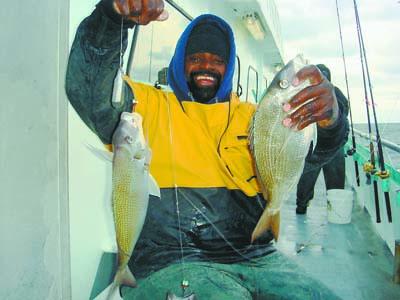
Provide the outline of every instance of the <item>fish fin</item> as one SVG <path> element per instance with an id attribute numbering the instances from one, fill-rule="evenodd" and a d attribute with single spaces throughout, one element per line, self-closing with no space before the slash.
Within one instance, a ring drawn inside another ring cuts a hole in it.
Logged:
<path id="1" fill-rule="evenodd" d="M 114 284 L 116 283 L 112 283 L 98 295 L 93 299 L 96 300 L 121 300 L 123 299 L 120 294 L 119 292 L 118 285 Z"/>
<path id="2" fill-rule="evenodd" d="M 149 173 L 149 178 L 148 182 L 149 188 L 149 194 L 156 196 L 160 198 L 161 198 L 160 191 L 160 189 L 156 181 L 152 175 L 150 174 Z"/>
<path id="3" fill-rule="evenodd" d="M 85 143 L 85 146 L 96 156 L 100 159 L 104 161 L 111 162 L 113 161 L 113 153 L 109 151 L 100 149 L 93 146 L 87 143 Z"/>
<path id="4" fill-rule="evenodd" d="M 274 237 L 275 241 L 277 241 L 279 236 L 280 218 L 280 211 L 279 211 L 274 214 L 267 208 L 268 209 L 265 209 L 254 230 L 253 231 L 251 238 L 251 243 L 252 243 L 265 233 L 267 230 L 271 230 L 272 233 Z"/>
<path id="5" fill-rule="evenodd" d="M 126 268 L 120 269 L 118 270 L 115 276 L 114 283 L 118 285 L 118 286 L 123 285 L 131 287 L 136 287 L 137 285 L 136 279 L 130 270 L 128 266 L 124 267 Z"/>

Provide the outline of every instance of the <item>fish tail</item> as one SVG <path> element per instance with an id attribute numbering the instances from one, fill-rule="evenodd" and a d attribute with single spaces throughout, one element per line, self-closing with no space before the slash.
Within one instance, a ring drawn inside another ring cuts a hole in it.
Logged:
<path id="1" fill-rule="evenodd" d="M 92 300 L 115 300 L 122 299 L 121 295 L 120 295 L 118 287 L 120 286 L 114 282 L 111 283 L 111 284 L 98 295 Z"/>
<path id="2" fill-rule="evenodd" d="M 277 241 L 279 236 L 280 218 L 280 211 L 279 211 L 274 214 L 273 214 L 267 209 L 265 209 L 254 230 L 253 231 L 251 238 L 251 243 L 252 243 L 265 233 L 267 230 L 271 230 L 272 233 L 274 237 L 275 241 Z"/>
<path id="3" fill-rule="evenodd" d="M 126 266 L 123 268 L 118 270 L 115 276 L 114 283 L 118 285 L 123 285 L 131 287 L 136 287 L 137 285 L 136 279 L 130 270 L 128 266 Z"/>

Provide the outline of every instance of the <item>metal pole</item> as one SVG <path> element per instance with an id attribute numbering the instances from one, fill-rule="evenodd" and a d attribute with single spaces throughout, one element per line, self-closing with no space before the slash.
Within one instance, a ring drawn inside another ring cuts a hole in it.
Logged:
<path id="1" fill-rule="evenodd" d="M 394 269 L 393 278 L 393 282 L 397 284 L 400 284 L 400 240 L 396 240 L 395 242 L 395 246 L 394 265 Z"/>

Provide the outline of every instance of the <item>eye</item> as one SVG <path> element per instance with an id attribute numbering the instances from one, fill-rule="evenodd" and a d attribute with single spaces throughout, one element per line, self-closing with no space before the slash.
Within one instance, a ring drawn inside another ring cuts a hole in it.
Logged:
<path id="1" fill-rule="evenodd" d="M 279 86 L 283 89 L 285 89 L 289 87 L 289 81 L 287 79 L 283 79 L 279 81 Z"/>
<path id="2" fill-rule="evenodd" d="M 200 63 L 201 59 L 200 58 L 195 56 L 192 56 L 188 58 L 189 62 L 194 63 Z"/>
<path id="3" fill-rule="evenodd" d="M 125 140 L 128 144 L 132 144 L 133 142 L 133 138 L 131 136 L 127 136 L 126 135 Z"/>
<path id="4" fill-rule="evenodd" d="M 224 61 L 220 59 L 217 59 L 213 61 L 213 64 L 220 66 L 224 65 L 226 63 Z"/>

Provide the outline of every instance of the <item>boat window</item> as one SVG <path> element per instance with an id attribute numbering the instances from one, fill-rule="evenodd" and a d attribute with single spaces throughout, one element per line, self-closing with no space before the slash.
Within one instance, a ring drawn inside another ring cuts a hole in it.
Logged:
<path id="1" fill-rule="evenodd" d="M 250 65 L 249 65 L 247 73 L 246 93 L 246 101 L 253 100 L 250 102 L 254 102 L 257 103 L 258 101 L 258 73 L 256 69 Z M 250 93 L 250 98 L 249 95 L 249 89 L 251 94 Z"/>
<path id="2" fill-rule="evenodd" d="M 268 81 L 267 77 L 263 75 L 263 81 L 264 85 L 260 88 L 260 98 L 264 96 L 268 87 Z M 258 100 L 260 100 L 259 98 Z"/>
<path id="3" fill-rule="evenodd" d="M 158 79 L 158 72 L 169 65 L 170 59 L 172 58 L 178 38 L 189 22 L 187 18 L 183 16 L 180 12 L 166 2 L 166 8 L 170 15 L 167 21 L 161 22 L 153 22 L 146 26 L 141 26 L 134 55 L 131 76 L 133 80 L 154 84 Z"/>

